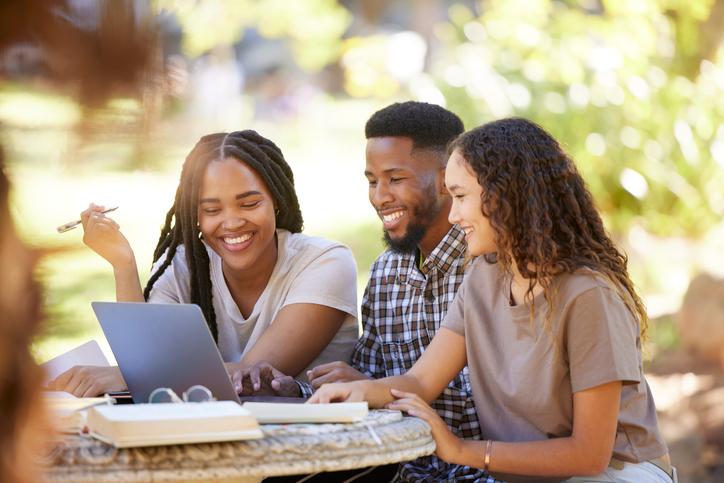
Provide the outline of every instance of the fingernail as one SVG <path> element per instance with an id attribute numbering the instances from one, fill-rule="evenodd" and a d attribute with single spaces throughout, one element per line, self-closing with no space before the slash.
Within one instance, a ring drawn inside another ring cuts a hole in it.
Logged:
<path id="1" fill-rule="evenodd" d="M 260 384 L 259 383 L 255 383 L 254 385 L 254 389 L 257 390 L 259 390 L 260 386 Z"/>

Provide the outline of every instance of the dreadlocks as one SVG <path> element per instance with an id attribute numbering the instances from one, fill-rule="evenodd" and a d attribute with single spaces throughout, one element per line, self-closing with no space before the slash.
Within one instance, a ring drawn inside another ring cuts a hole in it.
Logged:
<path id="1" fill-rule="evenodd" d="M 154 264 L 166 253 L 166 258 L 149 280 L 144 291 L 144 297 L 147 301 L 154 284 L 171 263 L 180 245 L 184 245 L 187 264 L 190 270 L 191 302 L 200 306 L 214 338 L 218 342 L 218 333 L 212 299 L 209 259 L 206 247 L 201 240 L 198 224 L 198 207 L 199 193 L 206 168 L 212 161 L 219 161 L 231 157 L 243 162 L 260 175 L 271 193 L 277 208 L 275 216 L 276 227 L 295 233 L 302 231 L 303 220 L 294 186 L 293 174 L 280 149 L 272 142 L 251 129 L 229 133 L 216 133 L 202 137 L 187 157 L 183 166 L 173 205 L 167 213 L 153 257 Z"/>
<path id="2" fill-rule="evenodd" d="M 458 150 L 475 174 L 483 192 L 481 196 L 483 215 L 489 218 L 498 250 L 496 256 L 502 268 L 509 272 L 513 260 L 522 275 L 530 281 L 525 299 L 531 304 L 531 319 L 533 312 L 533 288 L 539 283 L 544 290 L 549 308 L 545 323 L 549 325 L 553 307 L 553 288 L 549 285 L 553 276 L 560 273 L 571 273 L 580 268 L 586 267 L 608 278 L 613 284 L 630 311 L 639 322 L 641 333 L 645 335 L 648 319 L 643 303 L 635 291 L 627 270 L 627 256 L 617 249 L 607 233 L 590 193 L 572 161 L 555 139 L 538 125 L 525 119 L 512 118 L 491 122 L 463 134 L 451 144 L 450 151 Z"/>

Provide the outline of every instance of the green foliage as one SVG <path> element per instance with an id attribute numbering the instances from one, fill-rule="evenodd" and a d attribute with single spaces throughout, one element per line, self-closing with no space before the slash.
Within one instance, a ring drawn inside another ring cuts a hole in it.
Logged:
<path id="1" fill-rule="evenodd" d="M 591 13 L 572 2 L 565 4 L 548 0 L 493 0 L 484 2 L 480 18 L 459 4 L 450 10 L 451 23 L 437 27 L 437 35 L 443 46 L 435 57 L 432 70 L 450 108 L 461 115 L 469 128 L 493 119 L 515 115 L 536 120 L 561 140 L 588 182 L 612 230 L 622 233 L 636 222 L 655 234 L 698 236 L 724 215 L 724 197 L 719 187 L 724 185 L 724 102 L 724 59 L 704 60 L 698 27 L 708 19 L 713 1 L 652 0 L 632 2 L 612 0 L 604 2 L 602 12 Z M 696 66 L 695 76 L 691 74 L 692 61 Z"/>
<path id="2" fill-rule="evenodd" d="M 177 15 L 184 30 L 183 47 L 188 55 L 195 57 L 219 45 L 231 45 L 241 38 L 244 28 L 255 27 L 266 38 L 285 38 L 289 41 L 297 62 L 304 69 L 315 71 L 336 60 L 339 54 L 341 37 L 351 21 L 351 14 L 334 0 L 307 0 L 303 1 L 269 0 L 156 0 L 157 7 L 167 9 Z"/>

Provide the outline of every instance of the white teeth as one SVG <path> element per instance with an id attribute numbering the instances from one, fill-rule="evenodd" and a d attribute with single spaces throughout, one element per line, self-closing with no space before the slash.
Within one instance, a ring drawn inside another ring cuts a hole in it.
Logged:
<path id="1" fill-rule="evenodd" d="M 239 237 L 232 238 L 228 237 L 224 237 L 223 239 L 225 243 L 233 245 L 242 243 L 248 240 L 252 237 L 252 234 L 246 234 Z"/>
<path id="2" fill-rule="evenodd" d="M 382 218 L 384 222 L 389 222 L 394 221 L 398 219 L 403 216 L 404 212 L 402 211 L 397 211 L 399 212 L 395 212 L 388 215 L 382 215 L 384 216 Z"/>

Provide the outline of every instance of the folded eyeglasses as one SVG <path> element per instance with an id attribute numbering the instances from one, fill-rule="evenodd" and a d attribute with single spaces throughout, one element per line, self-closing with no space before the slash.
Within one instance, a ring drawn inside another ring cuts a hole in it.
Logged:
<path id="1" fill-rule="evenodd" d="M 209 389 L 202 385 L 195 385 L 190 387 L 182 393 L 182 397 L 178 396 L 173 389 L 165 387 L 155 388 L 149 395 L 148 402 L 152 404 L 159 403 L 203 402 L 216 401 L 212 393 Z"/>

